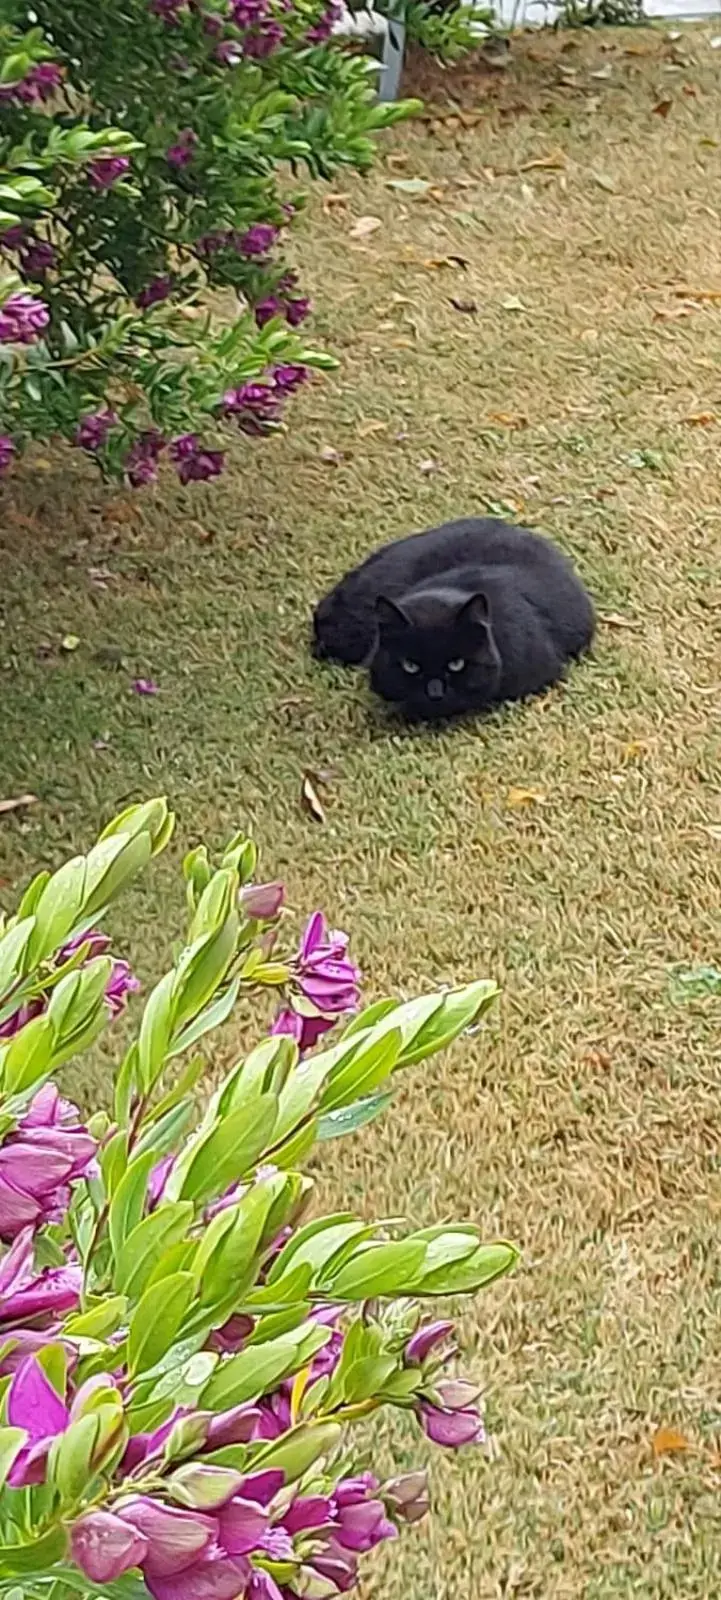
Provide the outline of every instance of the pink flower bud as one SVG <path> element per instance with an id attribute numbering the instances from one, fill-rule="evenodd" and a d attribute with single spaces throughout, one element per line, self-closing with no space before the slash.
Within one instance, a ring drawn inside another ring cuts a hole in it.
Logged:
<path id="1" fill-rule="evenodd" d="M 107 1511 L 97 1510 L 88 1514 L 75 1523 L 71 1531 L 71 1551 L 74 1562 L 91 1581 L 101 1584 L 112 1582 L 132 1568 L 140 1565 L 148 1549 L 147 1539 L 119 1517 Z"/>

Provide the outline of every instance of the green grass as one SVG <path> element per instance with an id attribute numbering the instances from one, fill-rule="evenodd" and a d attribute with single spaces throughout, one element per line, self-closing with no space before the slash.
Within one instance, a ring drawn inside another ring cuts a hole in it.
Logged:
<path id="1" fill-rule="evenodd" d="M 108 495 L 67 456 L 39 459 L 3 487 L 4 727 L 2 795 L 34 790 L 40 804 L 1 821 L 3 897 L 9 901 L 34 869 L 84 844 L 127 799 L 166 790 L 180 815 L 179 842 L 123 907 L 115 927 L 146 979 L 156 974 L 183 914 L 177 858 L 193 842 L 250 826 L 269 874 L 286 875 L 298 914 L 318 903 L 351 932 L 371 997 L 490 974 L 504 986 L 494 1023 L 407 1082 L 386 1120 L 330 1153 L 321 1192 L 375 1214 L 404 1212 L 414 1224 L 459 1214 L 522 1244 L 522 1267 L 465 1316 L 471 1363 L 484 1380 L 494 1452 L 433 1461 L 436 1515 L 372 1568 L 363 1593 L 423 1600 L 709 1597 L 721 1578 L 718 1363 L 721 1327 L 718 1001 L 676 1002 L 671 979 L 676 965 L 718 964 L 721 845 L 706 829 L 721 822 L 719 691 L 721 306 L 692 296 L 721 289 L 715 183 L 721 137 L 718 60 L 703 29 L 671 44 L 661 30 L 521 40 L 508 73 L 437 75 L 430 121 L 396 133 L 371 181 L 336 180 L 346 204 L 314 205 L 298 254 L 317 301 L 315 332 L 342 356 L 341 369 L 297 402 L 288 438 L 239 446 L 218 489 L 163 489 L 138 500 Z M 311 664 L 306 643 L 311 605 L 345 566 L 384 538 L 499 503 L 551 534 L 576 558 L 600 605 L 632 626 L 601 624 L 595 654 L 546 699 L 448 734 L 399 733 L 371 708 L 362 679 Z M 322 827 L 299 804 L 304 771 L 332 768 Z M 682 1429 L 693 1448 L 654 1463 L 652 1437 L 662 1424 Z M 352 219 L 368 213 L 383 223 L 364 245 L 348 238 Z M 415 199 L 387 186 L 399 176 L 428 178 L 433 188 Z M 156 677 L 162 693 L 142 702 L 129 689 L 136 674 Z M 95 658 L 111 645 L 123 656 L 116 669 Z M 450 299 L 476 302 L 477 314 L 456 311 Z M 102 1093 L 107 1058 L 91 1067 Z M 425 264 L 457 255 L 467 266 Z M 89 1093 L 87 1067 L 73 1081 Z"/>

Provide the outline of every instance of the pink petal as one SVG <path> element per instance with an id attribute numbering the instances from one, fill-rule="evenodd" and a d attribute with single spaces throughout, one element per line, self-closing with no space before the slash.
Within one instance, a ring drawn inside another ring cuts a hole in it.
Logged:
<path id="1" fill-rule="evenodd" d="M 31 1355 L 27 1357 L 14 1375 L 8 1390 L 7 1405 L 7 1417 L 10 1425 L 24 1428 L 28 1434 L 28 1443 L 32 1445 L 53 1437 L 65 1430 L 68 1424 L 69 1416 L 68 1410 L 35 1357 Z"/>
<path id="2" fill-rule="evenodd" d="M 325 940 L 326 930 L 325 919 L 321 911 L 316 911 L 310 918 L 306 926 L 302 939 L 300 949 L 300 959 L 305 962 Z"/>
<path id="3" fill-rule="evenodd" d="M 139 678 L 132 682 L 133 691 L 140 696 L 153 696 L 159 694 L 159 687 L 153 679 Z"/>
<path id="4" fill-rule="evenodd" d="M 183 1571 L 180 1577 L 162 1577 L 148 1574 L 146 1565 L 144 1573 L 147 1588 L 155 1600 L 235 1600 L 246 1592 L 250 1574 L 249 1563 L 237 1563 L 219 1553 L 197 1562 Z"/>
<path id="5" fill-rule="evenodd" d="M 20 1189 L 16 1184 L 0 1175 L 0 1238 L 13 1238 L 19 1231 L 37 1223 L 42 1213 L 42 1207 L 40 1202 Z"/>
<path id="6" fill-rule="evenodd" d="M 97 1583 L 110 1583 L 133 1567 L 139 1566 L 147 1552 L 147 1540 L 119 1517 L 105 1511 L 100 1510 L 90 1513 L 75 1524 L 71 1531 L 71 1549 L 73 1559 L 88 1578 Z"/>
<path id="7" fill-rule="evenodd" d="M 4 1297 L 31 1281 L 33 1269 L 33 1230 L 29 1227 L 19 1233 L 0 1265 L 0 1296 Z"/>
<path id="8" fill-rule="evenodd" d="M 217 1533 L 217 1522 L 215 1518 L 199 1513 L 176 1510 L 144 1496 L 139 1496 L 118 1508 L 123 1519 L 145 1536 L 148 1542 L 148 1552 L 144 1562 L 145 1575 L 162 1578 L 174 1577 L 188 1567 L 214 1543 Z"/>
<path id="9" fill-rule="evenodd" d="M 244 1555 L 257 1548 L 260 1540 L 268 1526 L 269 1518 L 263 1507 L 237 1495 L 219 1512 L 218 1517 L 220 1533 L 220 1542 L 229 1555 L 234 1556 Z"/>

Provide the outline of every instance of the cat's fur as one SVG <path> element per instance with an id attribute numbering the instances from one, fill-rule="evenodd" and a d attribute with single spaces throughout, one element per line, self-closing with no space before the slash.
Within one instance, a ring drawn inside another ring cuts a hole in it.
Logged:
<path id="1" fill-rule="evenodd" d="M 314 654 L 350 665 L 369 665 L 372 689 L 413 719 L 432 719 L 481 711 L 503 701 L 520 700 L 544 690 L 561 677 L 568 662 L 582 654 L 591 643 L 595 626 L 592 602 L 567 558 L 548 540 L 525 529 L 494 519 L 468 518 L 410 536 L 379 549 L 346 576 L 319 604 L 314 615 Z"/>

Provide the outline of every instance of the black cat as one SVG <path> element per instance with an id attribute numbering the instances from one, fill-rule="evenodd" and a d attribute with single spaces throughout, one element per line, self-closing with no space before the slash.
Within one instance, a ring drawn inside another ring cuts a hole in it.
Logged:
<path id="1" fill-rule="evenodd" d="M 567 558 L 548 540 L 525 529 L 493 519 L 469 518 L 410 536 L 379 549 L 350 573 L 319 603 L 314 615 L 314 655 L 352 665 L 368 665 L 372 688 L 384 699 L 397 704 L 410 719 L 434 719 L 481 711 L 503 701 L 526 699 L 560 679 L 568 662 L 582 654 L 592 642 L 595 618 L 591 600 Z"/>

